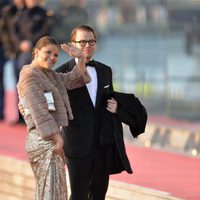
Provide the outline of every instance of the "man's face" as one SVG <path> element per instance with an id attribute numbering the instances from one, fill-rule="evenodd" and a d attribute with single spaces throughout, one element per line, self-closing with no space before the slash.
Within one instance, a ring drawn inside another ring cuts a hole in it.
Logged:
<path id="1" fill-rule="evenodd" d="M 26 5 L 28 8 L 32 8 L 39 5 L 40 1 L 41 0 L 25 0 Z"/>
<path id="2" fill-rule="evenodd" d="M 82 31 L 84 30 L 78 30 L 74 41 L 73 44 L 73 45 L 82 50 L 85 56 L 87 62 L 88 61 L 92 58 L 92 57 L 96 49 L 96 41 L 92 32 Z"/>

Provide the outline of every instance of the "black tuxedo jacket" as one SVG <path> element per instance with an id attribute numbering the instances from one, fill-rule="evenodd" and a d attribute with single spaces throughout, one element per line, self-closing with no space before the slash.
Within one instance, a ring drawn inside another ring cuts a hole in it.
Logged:
<path id="1" fill-rule="evenodd" d="M 100 134 L 101 118 L 102 116 L 101 111 L 105 108 L 106 104 L 106 100 L 105 98 L 107 93 L 112 90 L 113 86 L 112 85 L 112 73 L 111 68 L 104 64 L 99 62 L 95 61 L 95 66 L 97 74 L 98 87 L 97 90 L 96 105 L 94 106 L 93 104 L 86 86 L 79 88 L 67 91 L 69 96 L 70 103 L 71 105 L 74 118 L 73 120 L 69 121 L 69 126 L 63 128 L 64 144 L 64 148 L 66 156 L 73 157 L 85 157 L 89 155 L 93 151 L 95 147 L 99 142 L 100 138 Z M 73 59 L 56 69 L 57 72 L 70 72 L 75 65 L 75 60 Z M 113 135 L 109 135 L 108 139 L 108 143 L 114 142 Z M 109 87 L 103 88 L 109 85 Z"/>
<path id="2" fill-rule="evenodd" d="M 95 66 L 97 74 L 98 84 L 96 106 L 93 106 L 91 99 L 86 86 L 76 89 L 68 91 L 68 93 L 74 117 L 74 119 L 69 122 L 69 127 L 63 127 L 62 132 L 64 139 L 64 150 L 66 156 L 79 158 L 88 156 L 94 151 L 96 146 L 106 147 L 107 144 L 112 144 L 111 146 L 115 148 L 109 148 L 107 155 L 106 161 L 107 169 L 110 174 L 119 173 L 125 169 L 128 173 L 133 173 L 126 153 L 123 135 L 122 122 L 128 124 L 134 137 L 144 132 L 147 118 L 145 109 L 138 99 L 133 95 L 113 92 L 112 79 L 112 73 L 111 68 L 99 62 L 95 61 Z M 107 111 L 106 107 L 107 103 L 107 99 L 112 96 L 118 101 L 119 109 L 117 114 L 113 114 Z M 75 65 L 75 61 L 73 59 L 56 69 L 57 72 L 69 72 Z"/>

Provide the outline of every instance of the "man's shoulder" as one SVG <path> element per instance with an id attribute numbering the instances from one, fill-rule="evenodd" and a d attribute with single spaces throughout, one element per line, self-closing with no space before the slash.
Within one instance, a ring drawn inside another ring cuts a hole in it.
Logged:
<path id="1" fill-rule="evenodd" d="M 48 16 L 47 15 L 47 9 L 43 7 L 39 6 L 37 6 L 29 9 L 25 9 L 24 13 L 25 12 L 26 12 L 30 15 L 32 16 L 33 14 L 33 16 L 36 15 L 40 15 L 44 17 Z"/>
<path id="2" fill-rule="evenodd" d="M 112 68 L 108 65 L 99 61 L 94 60 L 96 64 L 96 66 L 98 66 L 105 70 L 109 70 L 110 71 L 111 69 Z"/>
<path id="3" fill-rule="evenodd" d="M 1 15 L 5 17 L 9 17 L 14 15 L 15 14 L 17 10 L 16 6 L 12 5 L 7 5 L 1 9 Z"/>
<path id="4" fill-rule="evenodd" d="M 72 70 L 73 66 L 75 66 L 75 63 L 73 59 L 69 60 L 68 62 L 66 62 L 63 64 L 59 66 L 55 69 L 56 72 L 60 72 L 64 73 Z"/>
<path id="5" fill-rule="evenodd" d="M 95 60 L 94 60 L 96 64 L 107 67 L 110 67 L 108 65 L 102 62 Z"/>
<path id="6" fill-rule="evenodd" d="M 44 12 L 44 14 L 47 10 L 47 9 L 41 6 L 36 6 L 30 9 L 33 13 L 33 11 L 37 11 Z"/>

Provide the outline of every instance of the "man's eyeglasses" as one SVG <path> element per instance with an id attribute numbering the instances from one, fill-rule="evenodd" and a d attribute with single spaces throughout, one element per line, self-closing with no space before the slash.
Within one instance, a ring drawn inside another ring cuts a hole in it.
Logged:
<path id="1" fill-rule="evenodd" d="M 82 47 L 86 46 L 87 42 L 90 46 L 94 46 L 96 44 L 96 40 L 92 39 L 90 40 L 86 40 L 74 41 L 75 43 L 79 43 Z"/>

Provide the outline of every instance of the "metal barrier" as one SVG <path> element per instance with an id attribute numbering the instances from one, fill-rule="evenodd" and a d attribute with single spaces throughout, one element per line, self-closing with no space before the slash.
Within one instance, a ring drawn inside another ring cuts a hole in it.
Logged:
<path id="1" fill-rule="evenodd" d="M 194 131 L 182 128 L 170 127 L 160 124 L 162 125 L 152 124 L 148 124 L 145 133 L 140 135 L 137 140 L 134 140 L 133 143 L 136 144 L 146 146 L 146 147 L 159 148 L 180 153 L 191 156 L 200 156 L 200 132 L 198 131 Z M 127 126 L 125 124 L 124 127 L 125 132 L 129 131 Z M 126 136 L 126 140 L 127 138 L 130 143 L 130 137 L 129 140 Z"/>

